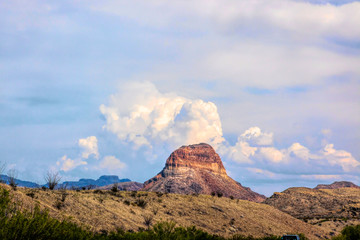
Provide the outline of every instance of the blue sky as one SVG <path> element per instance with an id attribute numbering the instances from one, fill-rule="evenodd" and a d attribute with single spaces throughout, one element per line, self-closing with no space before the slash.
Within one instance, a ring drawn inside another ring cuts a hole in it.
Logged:
<path id="1" fill-rule="evenodd" d="M 83 178 L 97 178 L 101 175 L 112 174 L 142 182 L 150 178 L 161 170 L 169 154 L 181 145 L 202 142 L 210 142 L 220 155 L 230 176 L 244 185 L 267 195 L 291 186 L 314 186 L 319 183 L 347 180 L 360 184 L 360 30 L 360 3 L 356 1 L 234 1 L 202 0 L 190 2 L 178 1 L 15 1 L 0 2 L 0 144 L 1 160 L 19 172 L 19 178 L 42 183 L 44 174 L 49 169 L 59 171 L 65 181 Z"/>

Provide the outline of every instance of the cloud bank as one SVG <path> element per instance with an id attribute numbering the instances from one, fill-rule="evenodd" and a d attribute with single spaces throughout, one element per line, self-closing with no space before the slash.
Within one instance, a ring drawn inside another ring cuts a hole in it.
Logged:
<path id="1" fill-rule="evenodd" d="M 193 100 L 178 96 L 172 93 L 164 94 L 160 93 L 152 83 L 148 82 L 128 84 L 121 88 L 120 92 L 111 96 L 109 104 L 100 106 L 100 110 L 106 119 L 106 124 L 103 128 L 117 135 L 120 140 L 132 143 L 135 148 L 146 146 L 151 148 L 155 145 L 167 144 L 172 148 L 176 148 L 180 146 L 202 142 L 206 142 L 212 144 L 215 148 L 224 140 L 222 136 L 222 130 L 220 118 L 215 104 L 211 102 L 206 102 L 199 99 Z"/>
<path id="2" fill-rule="evenodd" d="M 237 142 L 233 146 L 223 137 L 220 118 L 214 103 L 204 101 L 200 99 L 194 100 L 185 98 L 172 93 L 160 93 L 151 82 L 136 82 L 122 87 L 117 94 L 112 95 L 108 104 L 101 104 L 100 109 L 106 120 L 106 124 L 102 127 L 107 131 L 117 135 L 120 140 L 127 144 L 131 144 L 136 149 L 142 146 L 152 150 L 154 155 L 158 149 L 165 146 L 172 151 L 179 146 L 203 142 L 211 144 L 220 154 L 225 161 L 249 168 L 253 172 L 273 176 L 277 174 L 286 174 L 302 176 L 314 175 L 323 176 L 336 176 L 344 174 L 360 174 L 360 163 L 348 151 L 336 149 L 333 144 L 329 143 L 324 138 L 322 149 L 312 150 L 297 142 L 291 144 L 286 148 L 277 148 L 274 142 L 274 133 L 263 131 L 258 127 L 251 127 L 238 136 Z M 323 129 L 322 134 L 328 137 L 331 133 L 331 129 Z"/>

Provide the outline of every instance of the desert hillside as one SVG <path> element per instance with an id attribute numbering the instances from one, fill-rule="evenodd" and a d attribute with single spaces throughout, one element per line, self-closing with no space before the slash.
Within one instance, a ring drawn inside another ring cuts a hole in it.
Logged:
<path id="1" fill-rule="evenodd" d="M 352 224 L 355 225 L 360 223 L 360 188 L 349 187 L 333 189 L 313 189 L 301 187 L 290 188 L 280 193 L 276 192 L 270 198 L 266 199 L 265 203 L 274 207 L 299 219 L 303 219 L 305 221 L 314 225 L 321 226 L 325 231 L 329 231 L 333 234 L 338 233 L 344 226 Z"/>
<path id="2" fill-rule="evenodd" d="M 122 191 L 114 192 L 107 190 L 84 190 L 78 191 L 66 190 L 57 190 L 53 191 L 38 189 L 19 188 L 11 193 L 16 201 L 21 202 L 24 209 L 32 209 L 36 203 L 49 210 L 50 215 L 58 219 L 69 218 L 76 223 L 87 226 L 94 231 L 108 230 L 114 230 L 119 227 L 124 229 L 137 231 L 141 228 L 146 228 L 146 222 L 152 224 L 161 221 L 174 221 L 180 226 L 190 226 L 194 225 L 210 233 L 225 236 L 230 236 L 235 234 L 250 235 L 257 237 L 272 235 L 280 235 L 288 233 L 303 233 L 310 239 L 324 239 L 329 234 L 319 227 L 308 224 L 276 209 L 269 205 L 247 201 L 207 195 L 191 195 L 165 194 L 153 192 L 138 192 Z M 1 187 L 9 189 L 9 186 L 1 184 Z"/>
<path id="3" fill-rule="evenodd" d="M 270 205 L 297 218 L 351 218 L 360 218 L 360 189 L 358 188 L 321 189 L 313 189 L 300 187 L 302 188 L 290 188 L 280 193 L 275 193 L 264 202 Z"/>

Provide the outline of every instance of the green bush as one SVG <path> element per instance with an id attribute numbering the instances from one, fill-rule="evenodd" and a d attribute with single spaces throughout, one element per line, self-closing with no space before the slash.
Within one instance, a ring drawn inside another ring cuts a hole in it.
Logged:
<path id="1" fill-rule="evenodd" d="M 355 225 L 357 226 L 346 226 L 341 232 L 341 234 L 331 239 L 336 240 L 359 240 L 360 238 L 360 225 Z"/>

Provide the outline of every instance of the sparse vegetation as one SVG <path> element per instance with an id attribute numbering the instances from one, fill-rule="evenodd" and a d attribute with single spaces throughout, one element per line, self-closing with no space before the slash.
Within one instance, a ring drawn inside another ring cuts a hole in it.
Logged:
<path id="1" fill-rule="evenodd" d="M 94 190 L 94 193 L 97 194 L 104 194 L 104 192 L 102 190 L 98 189 Z"/>
<path id="2" fill-rule="evenodd" d="M 111 191 L 115 193 L 118 192 L 118 183 L 114 183 L 111 189 Z"/>
<path id="3" fill-rule="evenodd" d="M 147 227 L 149 230 L 150 225 L 151 225 L 153 220 L 153 216 L 149 214 L 147 215 L 143 215 L 144 223 Z"/>
<path id="4" fill-rule="evenodd" d="M 244 225 L 249 223 L 246 216 L 250 214 L 253 207 L 260 207 L 256 211 L 269 207 L 257 204 L 249 202 L 242 202 L 239 204 L 226 198 L 214 198 L 204 195 L 200 195 L 195 198 L 190 195 L 184 195 L 170 194 L 165 197 L 158 198 L 156 193 L 138 191 L 135 198 L 132 197 L 132 192 L 117 192 L 122 195 L 121 199 L 111 196 L 112 191 L 97 190 L 83 191 L 80 193 L 73 191 L 67 190 L 66 200 L 62 201 L 62 190 L 46 191 L 36 190 L 36 202 L 25 196 L 31 190 L 24 188 L 19 188 L 16 192 L 10 191 L 19 202 L 19 209 L 27 209 L 32 212 L 37 201 L 40 207 L 49 208 L 49 216 L 53 216 L 61 222 L 64 216 L 70 216 L 68 220 L 81 225 L 75 225 L 87 232 L 90 237 L 81 239 L 158 239 L 155 234 L 157 224 L 156 221 L 172 221 L 174 218 L 180 226 L 190 226 L 194 224 L 201 226 L 202 230 L 197 229 L 188 231 L 188 228 L 178 227 L 173 227 L 178 231 L 190 234 L 185 237 L 182 235 L 171 235 L 174 233 L 167 233 L 177 239 L 195 239 L 192 234 L 196 231 L 202 231 L 207 234 L 211 238 L 197 238 L 200 239 L 230 239 L 234 240 L 249 239 L 254 240 L 254 237 L 246 237 L 238 235 L 231 236 L 232 233 L 254 234 L 254 236 L 259 236 L 256 232 L 242 231 Z M 215 225 L 211 225 L 202 219 L 214 219 Z M 99 215 L 104 221 L 96 222 Z M 159 199 L 163 199 L 163 203 L 158 203 Z M 194 199 L 189 205 L 188 199 Z M 217 218 L 220 213 L 224 218 Z M 8 186 L 4 186 L 9 192 L 10 188 Z M 280 239 L 278 238 L 262 238 L 265 239 Z M 122 201 L 125 205 L 117 204 Z M 262 221 L 262 219 L 255 219 L 255 221 Z M 207 228 L 209 233 L 204 232 Z M 272 233 L 269 230 L 266 234 Z M 241 215 L 237 214 L 240 210 Z M 119 228 L 124 230 L 115 230 Z M 118 231 L 122 233 L 119 236 Z M 212 235 L 218 234 L 222 236 Z M 190 216 L 197 216 L 193 218 Z"/>
<path id="5" fill-rule="evenodd" d="M 32 198 L 36 197 L 35 196 L 35 191 L 36 190 L 32 189 L 30 191 L 26 193 L 26 195 Z"/>
<path id="6" fill-rule="evenodd" d="M 359 240 L 360 238 L 360 225 L 355 225 L 357 226 L 348 226 L 344 228 L 341 232 L 341 234 L 337 236 L 332 238 L 332 240 Z"/>
<path id="7" fill-rule="evenodd" d="M 16 190 L 17 188 L 16 177 L 17 179 L 17 171 L 14 169 L 10 169 L 8 172 L 8 177 L 9 185 L 14 189 L 12 190 Z"/>
<path id="8" fill-rule="evenodd" d="M 45 180 L 48 185 L 49 189 L 51 190 L 55 189 L 55 188 L 58 184 L 60 182 L 61 178 L 58 172 L 48 171 L 45 176 Z"/>
<path id="9" fill-rule="evenodd" d="M 59 210 L 60 210 L 65 206 L 64 202 L 63 202 L 59 200 L 58 199 L 55 203 L 55 207 Z"/>
<path id="10" fill-rule="evenodd" d="M 142 208 L 145 208 L 147 204 L 147 203 L 144 199 L 140 199 L 140 198 L 136 200 L 135 203 L 136 205 Z"/>

